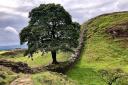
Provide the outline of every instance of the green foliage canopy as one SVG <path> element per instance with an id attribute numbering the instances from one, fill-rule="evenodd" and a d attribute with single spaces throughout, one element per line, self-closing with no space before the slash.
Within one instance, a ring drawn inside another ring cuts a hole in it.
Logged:
<path id="1" fill-rule="evenodd" d="M 71 16 L 70 15 L 61 5 L 57 4 L 41 4 L 40 6 L 33 9 L 31 11 L 29 14 L 30 22 L 29 20 L 29 25 L 23 29 L 20 33 L 20 38 L 21 44 L 25 44 L 23 43 L 27 42 L 28 48 L 28 49 L 25 54 L 25 55 L 30 54 L 32 55 L 35 52 L 39 50 L 43 52 L 54 51 L 59 51 L 57 50 L 66 51 L 73 51 L 73 49 L 77 47 L 78 43 L 79 34 L 80 30 L 80 25 L 76 22 L 72 22 Z"/>

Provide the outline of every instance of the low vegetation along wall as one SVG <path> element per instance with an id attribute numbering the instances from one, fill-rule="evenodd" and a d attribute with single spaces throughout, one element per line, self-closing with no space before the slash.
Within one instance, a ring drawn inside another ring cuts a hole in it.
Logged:
<path id="1" fill-rule="evenodd" d="M 68 71 L 80 58 L 81 50 L 82 52 L 82 47 L 84 47 L 83 44 L 84 46 L 84 41 L 85 37 L 84 39 L 85 30 L 81 31 L 79 40 L 79 44 L 75 51 L 71 56 L 69 60 L 65 62 L 61 62 L 61 63 L 57 65 L 53 65 L 53 64 L 43 67 L 45 66 L 33 68 L 29 67 L 26 63 L 20 62 L 14 62 L 6 60 L 0 60 L 0 65 L 7 67 L 8 67 L 13 71 L 17 73 L 21 72 L 24 73 L 34 73 L 41 72 L 45 70 L 54 71 L 55 72 L 64 73 Z"/>

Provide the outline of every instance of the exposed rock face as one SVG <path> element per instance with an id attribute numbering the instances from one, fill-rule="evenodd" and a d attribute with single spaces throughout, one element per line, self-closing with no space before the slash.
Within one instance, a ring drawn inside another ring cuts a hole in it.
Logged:
<path id="1" fill-rule="evenodd" d="M 113 38 L 120 37 L 128 37 L 128 21 L 127 23 L 119 24 L 110 28 L 105 31 L 113 37 Z"/>

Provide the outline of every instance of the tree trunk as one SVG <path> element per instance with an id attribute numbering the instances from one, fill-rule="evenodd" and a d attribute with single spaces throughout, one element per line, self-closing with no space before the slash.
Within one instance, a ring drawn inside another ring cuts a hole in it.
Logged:
<path id="1" fill-rule="evenodd" d="M 56 59 L 56 51 L 51 51 L 53 61 L 52 64 L 58 64 L 57 60 Z"/>

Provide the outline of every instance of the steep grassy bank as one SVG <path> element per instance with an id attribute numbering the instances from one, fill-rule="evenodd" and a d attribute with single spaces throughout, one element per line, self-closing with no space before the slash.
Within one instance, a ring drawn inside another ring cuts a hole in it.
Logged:
<path id="1" fill-rule="evenodd" d="M 85 42 L 85 46 L 82 54 L 81 55 L 81 59 L 75 67 L 67 73 L 68 76 L 74 80 L 78 81 L 79 85 L 108 85 L 108 81 L 112 81 L 108 79 L 106 79 L 110 76 L 102 77 L 101 72 L 101 70 L 104 70 L 110 72 L 108 73 L 112 73 L 111 71 L 116 69 L 120 70 L 124 73 L 127 73 L 128 71 L 128 56 L 127 39 L 128 37 L 122 37 L 114 36 L 114 39 L 113 36 L 111 33 L 107 33 L 107 30 L 112 29 L 118 29 L 118 28 L 123 30 L 124 27 L 120 27 L 121 24 L 121 26 L 124 25 L 127 29 L 128 16 L 128 12 L 121 12 L 119 13 L 115 13 L 107 14 L 100 16 L 97 17 L 90 20 L 86 23 L 84 23 L 82 27 L 83 29 L 87 29 L 87 32 L 85 36 L 87 36 L 87 41 Z M 126 79 L 125 77 L 126 81 L 119 81 L 122 79 L 120 79 L 113 81 L 113 85 L 122 85 L 126 85 L 127 77 Z M 109 77 L 113 77 L 115 75 L 113 74 Z M 122 76 L 121 78 L 123 78 Z M 119 27 L 116 27 L 117 26 Z M 117 83 L 118 81 L 118 84 Z"/>

